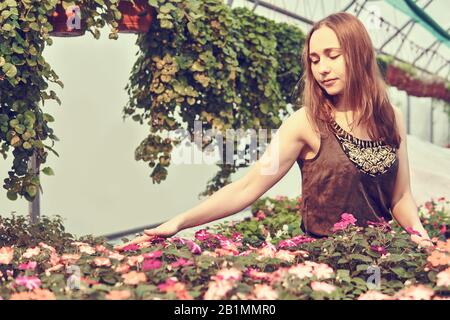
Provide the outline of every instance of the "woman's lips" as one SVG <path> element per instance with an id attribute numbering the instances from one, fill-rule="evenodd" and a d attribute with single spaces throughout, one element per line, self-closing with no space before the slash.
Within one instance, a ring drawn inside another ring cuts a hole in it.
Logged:
<path id="1" fill-rule="evenodd" d="M 328 87 L 329 86 L 335 85 L 334 84 L 337 80 L 337 78 L 334 79 L 330 79 L 322 82 L 323 85 Z"/>

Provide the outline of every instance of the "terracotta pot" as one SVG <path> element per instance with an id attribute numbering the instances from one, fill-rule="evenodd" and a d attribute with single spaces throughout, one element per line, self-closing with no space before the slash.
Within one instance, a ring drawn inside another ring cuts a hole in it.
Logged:
<path id="1" fill-rule="evenodd" d="M 129 1 L 120 1 L 118 7 L 119 11 L 121 12 L 122 16 L 121 20 L 119 21 L 118 30 L 119 33 L 145 33 L 149 31 L 152 22 L 154 17 L 154 12 L 151 6 L 150 7 L 147 0 L 134 0 L 135 4 Z"/>
<path id="2" fill-rule="evenodd" d="M 83 22 L 81 18 L 80 10 L 78 6 L 74 6 L 64 9 L 61 3 L 58 3 L 55 11 L 52 16 L 48 18 L 49 23 L 53 25 L 53 31 L 49 33 L 51 36 L 62 37 L 67 37 L 82 36 L 85 32 L 82 27 Z"/>

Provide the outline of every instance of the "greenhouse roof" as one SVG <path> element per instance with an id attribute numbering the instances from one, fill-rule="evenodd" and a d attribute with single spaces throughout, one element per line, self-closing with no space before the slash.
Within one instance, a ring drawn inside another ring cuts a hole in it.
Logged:
<path id="1" fill-rule="evenodd" d="M 370 34 L 374 45 L 378 53 L 392 56 L 398 61 L 412 64 L 418 69 L 430 74 L 439 76 L 448 80 L 450 75 L 450 53 L 449 38 L 450 22 L 447 17 L 450 10 L 450 1 L 444 0 L 357 0 L 223 0 L 233 7 L 246 7 L 261 15 L 274 20 L 287 22 L 299 25 L 304 31 L 308 31 L 313 23 L 335 12 L 344 11 L 354 14 L 363 22 Z"/>

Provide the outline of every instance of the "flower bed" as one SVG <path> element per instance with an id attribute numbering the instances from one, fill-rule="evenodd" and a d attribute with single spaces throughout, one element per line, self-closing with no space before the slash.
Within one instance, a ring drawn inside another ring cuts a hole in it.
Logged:
<path id="1" fill-rule="evenodd" d="M 299 206 L 301 199 L 278 197 L 261 199 L 252 206 L 253 217 L 239 222 L 218 224 L 214 228 L 197 231 L 194 240 L 173 237 L 166 239 L 157 237 L 138 245 L 130 245 L 121 252 L 114 251 L 113 246 L 100 238 L 88 237 L 77 239 L 65 232 L 59 218 L 43 220 L 38 226 L 20 225 L 20 218 L 0 219 L 0 299 L 234 299 L 448 299 L 450 295 L 450 241 L 448 237 L 450 202 L 442 198 L 430 201 L 419 208 L 425 226 L 437 245 L 430 249 L 420 248 L 409 239 L 410 235 L 393 223 L 378 222 L 365 229 L 354 226 L 354 216 L 345 213 L 341 222 L 335 225 L 336 233 L 325 239 L 316 240 L 303 235 L 299 229 Z"/>

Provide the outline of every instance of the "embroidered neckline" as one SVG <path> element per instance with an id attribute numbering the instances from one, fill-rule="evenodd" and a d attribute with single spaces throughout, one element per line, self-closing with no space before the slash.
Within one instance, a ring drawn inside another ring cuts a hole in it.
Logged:
<path id="1" fill-rule="evenodd" d="M 380 146 L 381 146 L 385 143 L 381 140 L 376 140 L 376 141 L 360 139 L 354 136 L 348 132 L 343 129 L 333 118 L 330 118 L 330 122 L 332 126 L 336 131 L 336 133 L 348 140 L 361 147 L 368 148 Z"/>

